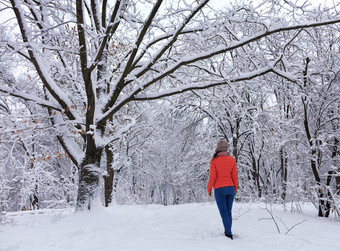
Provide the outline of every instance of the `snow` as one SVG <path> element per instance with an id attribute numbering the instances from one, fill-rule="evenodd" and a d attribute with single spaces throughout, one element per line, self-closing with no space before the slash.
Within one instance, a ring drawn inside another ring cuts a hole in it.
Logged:
<path id="1" fill-rule="evenodd" d="M 255 204 L 235 203 L 233 209 L 233 232 L 236 237 L 233 241 L 224 236 L 222 224 L 215 202 L 199 204 L 188 204 L 171 206 L 153 205 L 117 205 L 107 208 L 97 208 L 90 212 L 73 213 L 69 210 L 46 210 L 11 213 L 6 214 L 8 219 L 12 218 L 13 224 L 2 225 L 0 229 L 0 251 L 19 250 L 126 250 L 218 250 L 329 250 L 340 250 L 340 225 L 335 218 L 324 219 L 316 216 L 317 210 L 311 205 L 303 205 L 303 213 L 292 213 L 288 210 L 284 211 L 281 205 L 275 206 L 272 211 L 281 231 L 279 235 L 273 220 L 266 220 L 271 216 L 264 208 L 264 204 Z M 303 222 L 295 227 L 287 234 L 283 234 L 287 231 L 282 222 L 289 228 L 298 223 Z"/>

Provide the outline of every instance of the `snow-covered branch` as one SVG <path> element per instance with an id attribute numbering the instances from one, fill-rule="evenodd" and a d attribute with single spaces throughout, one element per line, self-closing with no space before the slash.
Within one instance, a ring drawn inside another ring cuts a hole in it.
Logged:
<path id="1" fill-rule="evenodd" d="M 158 74 L 154 76 L 151 80 L 147 81 L 141 85 L 132 92 L 118 104 L 113 106 L 113 100 L 106 105 L 105 113 L 100 120 L 106 120 L 113 113 L 120 109 L 124 105 L 135 98 L 137 95 L 148 87 L 156 83 L 167 76 L 174 72 L 182 66 L 202 60 L 210 58 L 214 56 L 234 50 L 273 34 L 281 32 L 286 31 L 301 29 L 333 24 L 340 23 L 340 19 L 334 19 L 336 20 L 331 20 L 316 22 L 308 22 L 301 24 L 284 27 L 282 26 L 278 27 L 265 31 L 253 36 L 241 39 L 235 42 L 232 42 L 228 45 L 222 45 L 210 50 L 206 52 L 200 53 L 191 57 L 186 57 L 178 62 L 173 64 Z M 150 66 L 150 62 L 155 62 L 152 60 L 140 69 L 138 73 L 135 75 L 137 79 L 132 79 L 128 82 L 136 81 L 145 71 Z M 276 69 L 275 72 L 283 77 L 292 81 L 295 80 L 288 74 L 283 72 Z M 272 68 L 271 71 L 275 71 Z"/>
<path id="2" fill-rule="evenodd" d="M 29 94 L 16 90 L 13 88 L 8 87 L 0 85 L 0 92 L 2 92 L 6 93 L 11 96 L 15 97 L 28 101 L 30 101 L 43 107 L 49 108 L 53 110 L 59 111 L 63 111 L 63 109 L 48 101 L 37 97 L 35 97 L 30 94 Z"/>
<path id="3" fill-rule="evenodd" d="M 30 56 L 30 59 L 33 63 L 42 81 L 51 94 L 60 105 L 65 110 L 65 114 L 72 120 L 79 118 L 76 114 L 73 114 L 69 108 L 72 106 L 72 103 L 65 93 L 64 93 L 54 81 L 49 73 L 49 70 L 45 68 L 48 65 L 47 62 L 42 59 L 38 53 L 39 49 L 40 48 L 36 48 L 37 44 L 33 42 L 28 24 L 27 24 L 23 10 L 18 0 L 11 0 L 12 7 L 15 13 L 22 36 L 23 42 L 28 44 L 28 52 Z"/>
<path id="4" fill-rule="evenodd" d="M 219 81 L 206 82 L 202 83 L 196 83 L 190 84 L 176 88 L 172 88 L 165 91 L 152 94 L 145 94 L 145 93 L 137 95 L 134 96 L 133 100 L 139 101 L 144 100 L 152 100 L 174 95 L 182 93 L 193 90 L 205 89 L 217 86 L 234 83 L 235 82 L 239 82 L 243 81 L 250 80 L 259 76 L 264 75 L 268 73 L 273 71 L 271 67 L 265 67 L 265 68 L 249 73 L 245 73 L 237 77 L 228 79 L 224 79 Z"/>
<path id="5" fill-rule="evenodd" d="M 110 95 L 109 101 L 105 106 L 104 111 L 106 111 L 111 107 L 112 107 L 118 98 L 121 92 L 121 90 L 135 79 L 140 77 L 150 70 L 152 65 L 163 56 L 164 53 L 174 44 L 181 32 L 189 22 L 210 0 L 206 0 L 201 3 L 194 9 L 192 11 L 184 20 L 181 24 L 176 30 L 176 31 L 168 42 L 143 66 L 139 69 L 137 73 L 132 73 L 132 79 L 126 79 L 127 75 L 132 72 L 131 66 L 137 54 L 138 49 L 147 30 L 151 24 L 151 22 L 154 17 L 162 1 L 157 2 L 157 5 L 155 5 L 153 10 L 156 12 L 151 12 L 150 16 L 146 23 L 143 27 L 142 31 L 136 41 L 136 45 L 131 54 L 128 61 L 124 71 L 121 75 L 119 80 L 118 80 L 115 88 Z M 171 73 L 170 71 L 167 75 Z"/>

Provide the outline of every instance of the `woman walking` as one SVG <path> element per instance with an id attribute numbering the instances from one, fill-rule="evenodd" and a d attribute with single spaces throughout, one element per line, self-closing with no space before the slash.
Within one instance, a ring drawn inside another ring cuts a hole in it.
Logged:
<path id="1" fill-rule="evenodd" d="M 213 187 L 215 190 L 215 197 L 216 201 L 223 223 L 225 231 L 225 235 L 229 238 L 233 239 L 232 230 L 231 232 L 232 222 L 232 208 L 234 197 L 236 194 L 238 187 L 238 181 L 236 163 L 235 159 L 229 155 L 228 150 L 228 143 L 224 138 L 218 142 L 214 156 L 210 163 L 210 173 L 208 185 L 207 187 L 208 195 L 211 196 L 211 191 Z"/>

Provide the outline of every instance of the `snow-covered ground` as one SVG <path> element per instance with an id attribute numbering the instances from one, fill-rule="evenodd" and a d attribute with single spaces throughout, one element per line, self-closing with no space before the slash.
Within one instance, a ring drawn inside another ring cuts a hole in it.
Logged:
<path id="1" fill-rule="evenodd" d="M 158 251 L 169 250 L 179 251 L 184 250 L 274 250 L 320 250 L 325 251 L 340 250 L 340 222 L 335 219 L 324 219 L 316 217 L 316 210 L 310 205 L 304 207 L 303 213 L 292 213 L 288 210 L 284 211 L 281 206 L 275 206 L 271 211 L 281 231 L 281 235 L 278 231 L 273 220 L 267 220 L 271 216 L 264 208 L 264 204 L 251 204 L 235 203 L 233 210 L 233 232 L 236 237 L 233 241 L 223 235 L 222 223 L 215 202 L 200 204 L 189 204 L 173 206 L 150 205 L 140 206 L 115 206 L 108 208 L 98 208 L 90 212 L 73 213 L 66 210 L 43 210 L 34 212 L 30 211 L 7 214 L 7 219 L 11 224 L 0 225 L 0 250 L 30 250 L 39 251 L 60 250 L 64 251 L 77 250 L 81 251 L 92 250 L 98 251 L 103 250 L 113 251 L 136 250 Z M 286 229 L 283 223 L 289 228 L 298 223 L 289 233 L 285 235 Z"/>

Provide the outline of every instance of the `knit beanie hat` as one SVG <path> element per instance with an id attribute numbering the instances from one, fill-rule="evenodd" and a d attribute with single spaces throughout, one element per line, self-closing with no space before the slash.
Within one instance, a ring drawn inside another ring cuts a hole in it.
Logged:
<path id="1" fill-rule="evenodd" d="M 222 139 L 217 143 L 216 152 L 228 152 L 228 150 L 229 146 L 227 141 L 226 139 Z"/>

